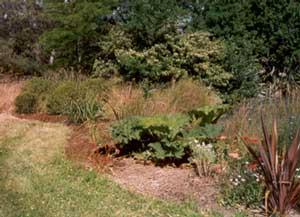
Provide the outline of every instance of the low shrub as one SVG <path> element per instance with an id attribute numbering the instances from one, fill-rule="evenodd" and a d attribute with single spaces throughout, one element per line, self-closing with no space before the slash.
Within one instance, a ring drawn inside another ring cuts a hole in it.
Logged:
<path id="1" fill-rule="evenodd" d="M 79 86 L 76 82 L 70 81 L 66 82 L 64 82 L 58 85 L 50 95 L 49 98 L 47 102 L 47 109 L 48 113 L 53 114 L 66 114 L 68 110 L 69 107 L 73 101 L 76 101 L 84 97 L 84 95 Z"/>
<path id="2" fill-rule="evenodd" d="M 27 81 L 27 82 L 24 87 L 24 90 L 27 91 L 34 93 L 38 95 L 47 94 L 55 87 L 55 82 L 54 82 L 50 80 L 37 77 L 34 77 Z"/>
<path id="3" fill-rule="evenodd" d="M 91 97 L 97 97 L 102 99 L 105 100 L 107 99 L 107 92 L 109 91 L 110 87 L 108 86 L 108 82 L 103 79 L 97 78 L 90 78 L 86 79 L 81 82 L 80 83 L 80 87 L 81 91 L 85 92 L 86 96 Z"/>
<path id="4" fill-rule="evenodd" d="M 103 104 L 107 99 L 109 87 L 106 82 L 101 79 L 87 79 L 80 82 L 70 81 L 57 81 L 57 82 L 47 79 L 35 77 L 26 82 L 21 94 L 16 102 L 17 112 L 23 113 L 42 112 L 47 112 L 50 114 L 60 114 L 67 115 L 72 123 L 80 123 L 89 120 L 95 121 L 102 111 Z M 24 101 L 29 100 L 28 103 Z"/>
<path id="5" fill-rule="evenodd" d="M 109 88 L 102 79 L 87 79 L 81 82 L 76 82 L 72 81 L 62 82 L 55 88 L 48 98 L 47 103 L 47 109 L 48 113 L 53 114 L 63 114 L 68 116 L 70 121 L 76 123 L 81 123 L 90 120 L 95 121 L 102 111 L 103 103 L 107 98 L 107 94 L 106 92 Z"/>
<path id="6" fill-rule="evenodd" d="M 34 94 L 30 92 L 24 92 L 17 96 L 16 101 L 15 99 L 16 112 L 20 114 L 25 113 L 23 114 L 33 113 L 36 111 L 37 105 L 37 96 Z"/>
<path id="7" fill-rule="evenodd" d="M 48 98 L 51 92 L 56 87 L 57 83 L 51 80 L 46 79 L 37 77 L 34 77 L 29 80 L 26 83 L 22 91 L 31 92 L 29 93 L 35 94 L 37 98 L 37 102 L 36 111 L 39 112 L 46 112 L 47 110 L 46 106 Z"/>

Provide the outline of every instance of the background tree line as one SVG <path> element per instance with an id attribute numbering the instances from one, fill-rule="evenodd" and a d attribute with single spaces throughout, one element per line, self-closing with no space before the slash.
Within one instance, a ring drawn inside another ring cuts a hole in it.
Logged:
<path id="1" fill-rule="evenodd" d="M 230 100 L 254 96 L 262 86 L 272 84 L 275 88 L 285 89 L 291 85 L 300 84 L 299 68 L 300 56 L 300 5 L 299 1 L 283 0 L 279 2 L 268 0 L 257 1 L 253 0 L 241 1 L 216 0 L 212 1 L 200 0 L 122 0 L 116 1 L 102 0 L 66 1 L 60 0 L 18 1 L 0 0 L 0 65 L 2 71 L 15 73 L 40 75 L 50 69 L 58 69 L 62 68 L 94 76 L 109 77 L 118 76 L 126 80 L 140 82 L 147 86 L 164 83 L 187 77 L 191 77 L 202 80 L 206 84 L 213 87 L 223 95 L 225 100 Z"/>

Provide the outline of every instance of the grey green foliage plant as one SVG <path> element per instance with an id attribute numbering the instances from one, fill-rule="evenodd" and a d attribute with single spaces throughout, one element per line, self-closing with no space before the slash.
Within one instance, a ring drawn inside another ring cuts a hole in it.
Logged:
<path id="1" fill-rule="evenodd" d="M 213 174 L 212 165 L 217 162 L 216 161 L 216 154 L 213 148 L 213 145 L 209 143 L 207 144 L 196 139 L 195 139 L 189 142 L 192 152 L 192 157 L 189 158 L 190 162 L 194 164 L 195 164 L 197 173 L 199 176 L 203 176 L 205 177 L 210 176 Z"/>

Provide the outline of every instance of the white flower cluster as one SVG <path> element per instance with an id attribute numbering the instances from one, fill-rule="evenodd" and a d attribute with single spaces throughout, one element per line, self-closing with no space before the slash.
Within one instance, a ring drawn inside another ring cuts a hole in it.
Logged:
<path id="1" fill-rule="evenodd" d="M 212 149 L 213 147 L 214 146 L 210 143 L 206 144 L 205 142 L 202 142 L 196 139 L 193 140 L 188 143 L 191 145 L 193 145 L 200 148 L 205 148 Z"/>
<path id="2" fill-rule="evenodd" d="M 243 171 L 243 175 L 238 175 L 235 177 L 230 178 L 230 183 L 231 181 L 232 185 L 236 186 L 240 185 L 240 184 L 245 182 L 249 179 L 250 179 L 254 178 L 256 182 L 260 182 L 262 179 L 262 175 L 260 175 L 258 171 L 256 169 L 254 170 L 249 169 L 248 167 L 250 164 L 250 163 L 246 161 L 245 164 L 246 169 Z"/>
<path id="3" fill-rule="evenodd" d="M 245 179 L 239 175 L 235 178 L 231 178 L 230 181 L 234 186 L 238 186 L 240 183 L 245 182 L 246 182 L 246 179 Z"/>

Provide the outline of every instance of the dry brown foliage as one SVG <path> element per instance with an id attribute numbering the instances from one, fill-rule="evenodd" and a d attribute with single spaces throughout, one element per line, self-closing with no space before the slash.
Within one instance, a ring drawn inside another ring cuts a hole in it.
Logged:
<path id="1" fill-rule="evenodd" d="M 7 83 L 9 82 L 3 82 L 2 84 L 0 80 L 0 112 L 9 112 L 9 113 L 14 111 L 14 101 L 16 97 L 20 94 L 22 87 L 23 83 L 18 81 Z"/>
<path id="2" fill-rule="evenodd" d="M 126 84 L 122 84 L 112 87 L 112 91 L 110 93 L 108 102 L 105 109 L 110 119 L 121 119 L 125 117 L 138 115 L 145 116 L 150 116 L 158 114 L 167 114 L 180 112 L 184 112 L 203 106 L 216 104 L 220 103 L 220 99 L 211 91 L 203 85 L 193 80 L 183 80 L 174 84 L 167 88 L 161 89 L 157 89 L 152 92 L 150 97 L 146 98 L 145 99 L 143 89 L 137 86 Z"/>

